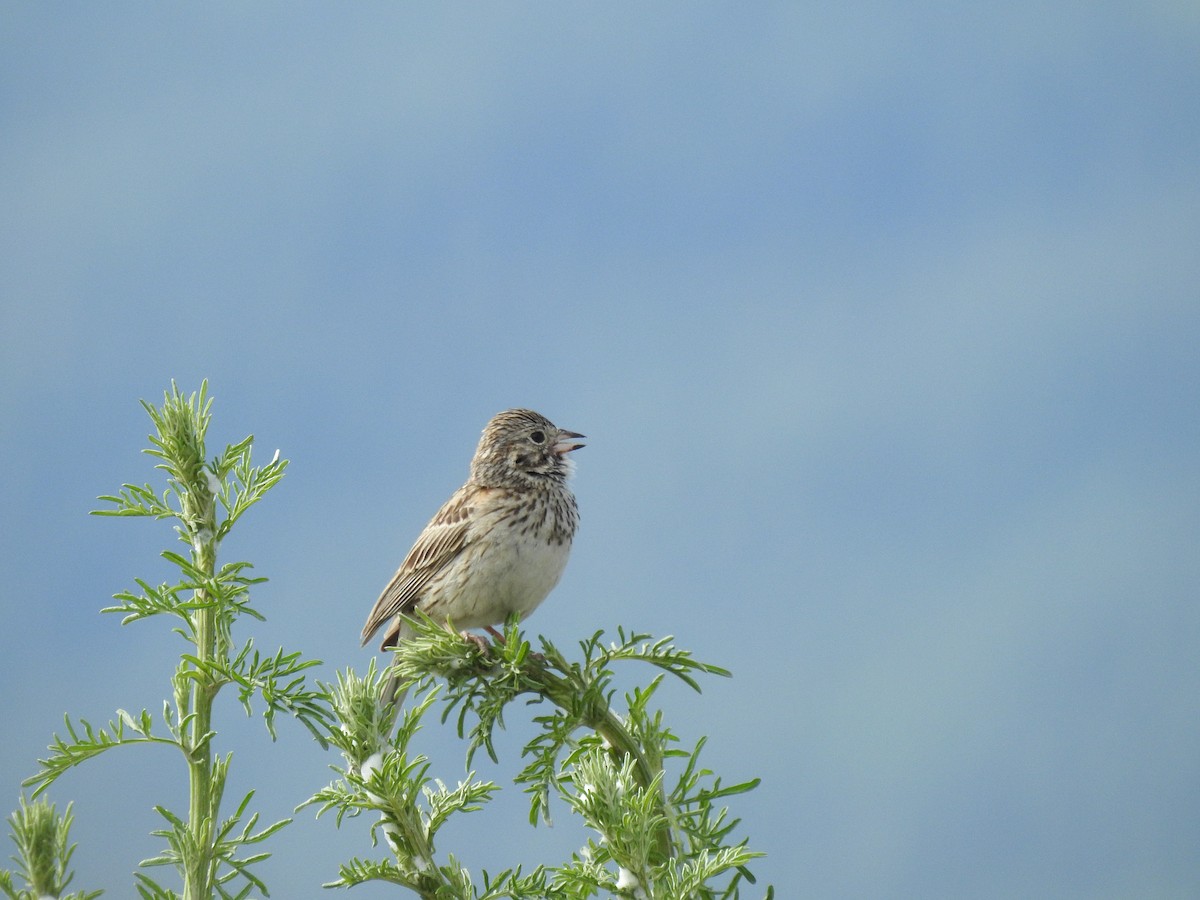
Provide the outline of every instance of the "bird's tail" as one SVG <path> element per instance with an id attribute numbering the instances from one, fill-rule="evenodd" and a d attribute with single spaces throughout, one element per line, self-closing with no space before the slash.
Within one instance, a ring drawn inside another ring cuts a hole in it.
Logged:
<path id="1" fill-rule="evenodd" d="M 402 706 L 408 692 L 408 687 L 405 681 L 395 671 L 393 665 L 388 686 L 384 695 L 386 701 L 398 707 Z M 390 652 L 403 641 L 412 637 L 414 633 L 409 625 L 404 620 L 400 618 L 394 631 L 390 633 L 383 649 Z"/>

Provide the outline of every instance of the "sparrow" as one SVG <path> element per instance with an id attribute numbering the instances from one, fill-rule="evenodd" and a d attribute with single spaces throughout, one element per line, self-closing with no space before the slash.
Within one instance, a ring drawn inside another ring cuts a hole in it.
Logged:
<path id="1" fill-rule="evenodd" d="M 495 415 L 485 427 L 471 463 L 469 477 L 430 520 L 375 603 L 360 634 L 364 645 L 385 625 L 380 650 L 394 647 L 410 633 L 401 617 L 418 611 L 460 630 L 482 628 L 499 637 L 494 627 L 518 612 L 523 619 L 534 611 L 558 582 L 566 564 L 579 519 L 577 503 L 566 482 L 574 467 L 569 454 L 585 445 L 575 441 L 584 435 L 557 427 L 545 417 L 528 409 L 511 409 Z"/>

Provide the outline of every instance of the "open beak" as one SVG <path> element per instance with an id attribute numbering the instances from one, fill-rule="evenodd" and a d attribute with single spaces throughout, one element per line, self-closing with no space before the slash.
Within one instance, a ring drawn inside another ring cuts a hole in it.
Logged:
<path id="1" fill-rule="evenodd" d="M 584 438 L 586 435 L 564 430 L 559 430 L 556 442 L 552 448 L 553 452 L 560 455 L 579 449 L 586 445 L 573 442 L 573 439 Z"/>

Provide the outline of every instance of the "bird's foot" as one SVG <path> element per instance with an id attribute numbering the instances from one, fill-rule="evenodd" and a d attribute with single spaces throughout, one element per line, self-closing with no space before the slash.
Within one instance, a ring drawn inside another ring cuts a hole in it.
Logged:
<path id="1" fill-rule="evenodd" d="M 469 631 L 461 631 L 460 636 L 467 642 L 475 645 L 481 654 L 485 656 L 489 654 L 491 648 L 488 642 L 484 637 Z"/>
<path id="2" fill-rule="evenodd" d="M 506 640 L 505 635 L 492 626 L 486 626 L 485 629 L 493 638 L 493 647 L 502 647 L 506 646 Z M 541 663 L 545 661 L 544 655 L 540 653 L 532 652 L 527 654 L 527 658 L 536 662 Z"/>

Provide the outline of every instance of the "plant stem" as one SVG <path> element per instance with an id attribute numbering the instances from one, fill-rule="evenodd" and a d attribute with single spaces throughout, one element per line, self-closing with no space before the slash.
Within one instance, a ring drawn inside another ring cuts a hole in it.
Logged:
<path id="1" fill-rule="evenodd" d="M 597 697 L 583 713 L 583 723 L 602 736 L 612 749 L 614 755 L 621 758 L 631 758 L 634 763 L 634 772 L 640 787 L 648 791 L 656 779 L 662 775 L 661 761 L 657 765 L 649 759 L 619 717 L 603 699 Z M 570 677 L 561 677 L 550 672 L 545 661 L 532 660 L 526 665 L 528 675 L 541 685 L 540 694 L 547 697 L 564 711 L 571 712 L 571 698 L 583 690 L 584 685 L 575 683 Z M 675 836 L 678 826 L 677 817 L 667 795 L 665 785 L 660 782 L 658 789 L 659 805 L 667 826 L 659 833 L 659 849 L 665 859 L 675 858 L 678 854 Z"/>
<path id="2" fill-rule="evenodd" d="M 184 861 L 184 900 L 211 900 L 213 893 L 214 855 L 212 847 L 217 803 L 214 797 L 214 760 L 209 736 L 211 729 L 214 689 L 205 670 L 201 668 L 192 680 L 189 704 L 194 717 L 191 723 L 188 760 L 189 770 L 189 830 L 192 834 L 194 855 Z M 216 518 L 215 501 L 206 485 L 194 485 L 184 498 L 185 518 L 193 537 L 193 562 L 209 583 L 214 578 L 216 561 Z M 216 653 L 217 611 L 204 588 L 198 587 L 193 594 L 199 605 L 194 612 L 196 655 L 202 666 L 213 660 Z M 188 510 L 194 500 L 199 509 Z"/>

